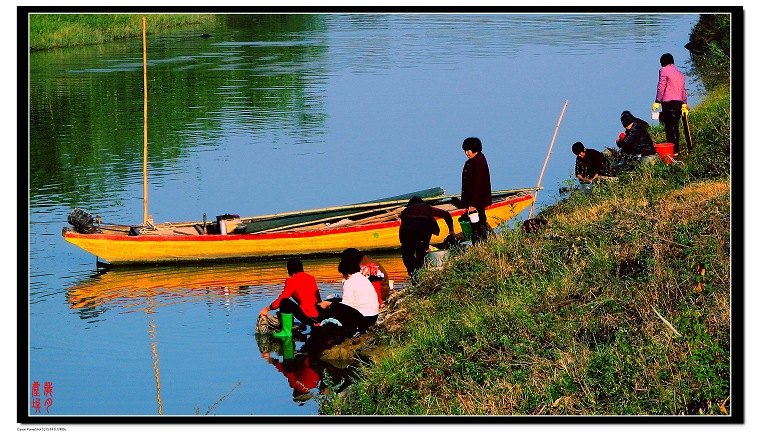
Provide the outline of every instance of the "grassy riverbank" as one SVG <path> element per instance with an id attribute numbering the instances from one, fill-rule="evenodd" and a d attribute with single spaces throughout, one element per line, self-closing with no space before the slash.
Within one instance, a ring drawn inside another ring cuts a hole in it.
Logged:
<path id="1" fill-rule="evenodd" d="M 713 86 L 699 107 L 693 108 L 690 117 L 695 149 L 679 156 L 677 164 L 647 166 L 596 187 L 590 195 L 577 191 L 539 214 L 549 223 L 539 232 L 527 234 L 516 224 L 481 246 L 459 252 L 439 271 L 426 270 L 419 284 L 409 288 L 394 310 L 395 328 L 379 328 L 369 342 L 388 349 L 363 370 L 361 379 L 352 385 L 350 394 L 323 398 L 322 413 L 344 415 L 687 415 L 692 414 L 725 415 L 731 414 L 731 247 L 730 98 L 727 83 Z M 661 128 L 654 131 L 656 142 L 664 142 Z"/>
<path id="2" fill-rule="evenodd" d="M 30 14 L 29 19 L 29 43 L 30 51 L 45 50 L 57 48 L 96 44 L 127 38 L 141 37 L 143 31 L 142 14 Z M 148 14 L 148 33 L 152 34 L 172 27 L 213 23 L 217 19 L 216 15 L 206 14 Z"/>

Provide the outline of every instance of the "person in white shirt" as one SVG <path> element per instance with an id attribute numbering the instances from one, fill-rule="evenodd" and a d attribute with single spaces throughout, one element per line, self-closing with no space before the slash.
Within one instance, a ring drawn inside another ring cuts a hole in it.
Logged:
<path id="1" fill-rule="evenodd" d="M 379 305 L 375 289 L 369 279 L 361 273 L 361 267 L 355 259 L 340 261 L 338 268 L 344 279 L 342 300 L 332 299 L 318 303 L 318 307 L 322 309 L 319 317 L 323 320 L 330 318 L 337 320 L 341 325 L 347 338 L 353 336 L 356 332 L 363 333 L 376 323 L 379 311 Z"/>

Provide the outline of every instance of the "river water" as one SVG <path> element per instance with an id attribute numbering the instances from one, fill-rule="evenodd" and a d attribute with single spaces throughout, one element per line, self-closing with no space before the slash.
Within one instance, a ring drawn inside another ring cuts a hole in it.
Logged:
<path id="1" fill-rule="evenodd" d="M 247 216 L 355 203 L 438 186 L 453 194 L 460 190 L 464 137 L 479 136 L 489 161 L 494 190 L 537 186 L 564 104 L 568 102 L 542 181 L 537 208 L 557 200 L 559 185 L 571 177 L 574 159 L 569 147 L 575 140 L 600 150 L 615 143 L 623 109 L 646 119 L 655 95 L 660 54 L 670 51 L 681 71 L 688 71 L 688 53 L 684 48 L 697 14 L 336 14 L 222 15 L 215 25 L 148 34 L 148 210 L 156 222 L 195 220 L 228 212 Z M 325 370 L 337 380 L 350 378 L 351 368 L 334 367 L 324 362 L 301 362 L 295 367 L 283 367 L 277 345 L 258 341 L 254 333 L 257 312 L 276 297 L 286 276 L 284 261 L 195 266 L 97 270 L 94 257 L 65 242 L 60 234 L 73 207 L 80 207 L 108 222 L 141 223 L 143 211 L 143 42 L 139 39 L 29 54 L 28 209 L 28 299 L 20 298 L 21 312 L 28 313 L 28 370 L 29 404 L 41 398 L 41 408 L 29 407 L 30 417 L 119 418 L 211 415 L 225 417 L 317 416 L 320 380 L 313 375 Z M 323 295 L 339 289 L 336 259 L 307 260 L 306 271 L 317 275 Z M 377 255 L 399 284 L 407 280 L 398 253 Z M 699 84 L 688 78 L 691 106 L 699 103 Z M 272 347 L 272 361 L 261 357 Z"/>

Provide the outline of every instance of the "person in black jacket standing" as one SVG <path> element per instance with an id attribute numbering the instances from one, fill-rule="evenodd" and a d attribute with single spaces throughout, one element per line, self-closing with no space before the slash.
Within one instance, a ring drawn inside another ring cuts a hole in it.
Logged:
<path id="1" fill-rule="evenodd" d="M 490 173 L 486 157 L 482 154 L 482 142 L 477 137 L 468 137 L 463 142 L 462 147 L 468 159 L 465 163 L 462 173 L 461 203 L 467 213 L 477 212 L 479 219 L 477 223 L 472 223 L 473 243 L 485 240 L 491 231 L 487 223 L 486 208 L 492 204 Z"/>

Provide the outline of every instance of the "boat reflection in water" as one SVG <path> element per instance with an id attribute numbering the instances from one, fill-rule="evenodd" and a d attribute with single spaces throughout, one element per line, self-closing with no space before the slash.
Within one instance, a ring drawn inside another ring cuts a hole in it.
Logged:
<path id="1" fill-rule="evenodd" d="M 259 298 L 266 301 L 279 295 L 287 277 L 286 259 L 239 263 L 230 262 L 211 265 L 181 265 L 131 268 L 123 267 L 99 271 L 88 279 L 67 289 L 67 298 L 71 309 L 78 310 L 82 318 L 95 317 L 100 310 L 108 308 L 121 309 L 128 312 L 148 309 L 149 302 L 152 310 L 163 305 L 185 303 L 201 300 L 218 299 L 231 301 L 240 296 L 249 296 L 248 300 Z M 337 270 L 339 258 L 302 258 L 305 272 L 315 277 L 323 297 L 341 290 L 340 275 Z M 370 253 L 371 257 L 383 266 L 391 279 L 400 284 L 409 279 L 399 252 Z"/>

